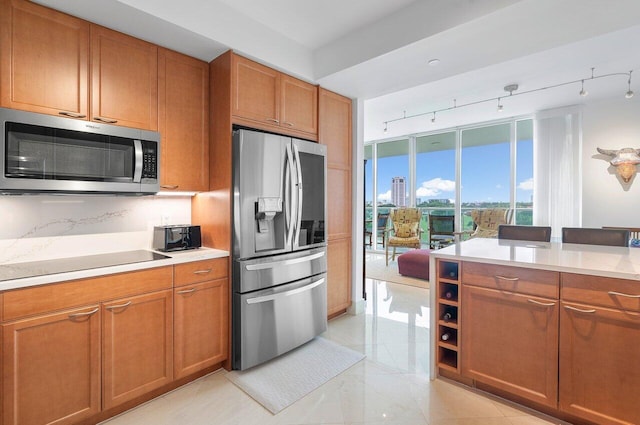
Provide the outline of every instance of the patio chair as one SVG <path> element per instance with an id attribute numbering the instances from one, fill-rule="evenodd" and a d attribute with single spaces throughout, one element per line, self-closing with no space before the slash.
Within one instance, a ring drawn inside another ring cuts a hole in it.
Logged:
<path id="1" fill-rule="evenodd" d="M 455 217 L 452 215 L 429 215 L 429 224 L 430 248 L 433 249 L 448 245 L 454 242 L 455 238 L 454 234 L 455 226 Z"/>
<path id="2" fill-rule="evenodd" d="M 514 211 L 513 209 L 501 208 L 493 208 L 491 209 L 478 209 L 470 211 L 469 215 L 470 215 L 473 221 L 473 230 L 469 231 L 455 232 L 455 234 L 466 235 L 470 238 L 498 238 L 498 227 L 502 224 L 511 224 L 513 219 Z"/>
<path id="3" fill-rule="evenodd" d="M 377 246 L 378 238 L 382 237 L 382 245 L 384 249 L 386 245 L 386 232 L 387 224 L 389 216 L 389 213 L 377 213 L 377 231 L 375 241 L 376 239 L 376 246 L 373 246 L 374 250 Z M 368 236 L 369 240 L 368 246 L 372 246 L 372 237 L 373 239 L 372 229 L 365 230 L 365 237 Z"/>
<path id="4" fill-rule="evenodd" d="M 420 223 L 422 212 L 417 208 L 398 208 L 390 211 L 389 219 L 392 225 L 387 229 L 387 243 L 385 249 L 385 255 L 386 265 L 388 265 L 389 255 L 389 248 L 392 248 L 392 261 L 395 261 L 396 252 L 396 248 L 401 247 L 418 249 L 421 247 L 420 236 L 421 232 Z"/>

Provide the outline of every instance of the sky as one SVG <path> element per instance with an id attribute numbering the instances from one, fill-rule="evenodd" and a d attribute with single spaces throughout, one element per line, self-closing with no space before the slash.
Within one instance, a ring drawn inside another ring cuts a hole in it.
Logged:
<path id="1" fill-rule="evenodd" d="M 462 155 L 462 202 L 509 202 L 510 163 L 509 156 L 509 142 L 463 148 Z M 430 199 L 449 199 L 453 201 L 455 197 L 455 150 L 446 150 L 418 154 L 416 160 L 416 197 L 423 201 Z M 517 145 L 516 178 L 516 202 L 528 202 L 532 200 L 533 186 L 533 145 L 531 140 L 520 140 Z M 409 157 L 401 156 L 380 158 L 378 165 L 378 187 L 377 201 L 382 202 L 391 200 L 391 179 L 396 176 L 409 178 Z M 366 201 L 372 202 L 372 161 L 368 161 L 365 169 Z"/>

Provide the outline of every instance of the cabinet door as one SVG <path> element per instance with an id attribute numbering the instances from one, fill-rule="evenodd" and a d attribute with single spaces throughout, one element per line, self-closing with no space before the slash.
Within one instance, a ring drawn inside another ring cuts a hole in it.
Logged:
<path id="1" fill-rule="evenodd" d="M 275 70 L 234 54 L 232 62 L 232 115 L 274 125 L 280 124 L 279 109 L 280 85 L 280 73 Z"/>
<path id="2" fill-rule="evenodd" d="M 281 126 L 287 128 L 316 135 L 318 131 L 318 87 L 281 73 L 280 80 L 280 108 Z"/>
<path id="3" fill-rule="evenodd" d="M 327 146 L 327 166 L 331 167 L 351 170 L 352 134 L 352 126 L 351 99 L 347 98 L 324 89 L 320 87 L 319 92 L 319 142 Z"/>
<path id="4" fill-rule="evenodd" d="M 351 189 L 352 176 L 350 170 L 327 168 L 327 186 L 328 190 L 327 197 L 327 230 L 329 239 L 351 237 L 352 228 L 351 205 L 352 200 Z"/>
<path id="5" fill-rule="evenodd" d="M 158 129 L 158 109 L 157 46 L 96 25 L 91 25 L 91 106 L 91 120 L 155 131 Z"/>
<path id="6" fill-rule="evenodd" d="M 640 424 L 640 408 L 638 404 L 640 391 L 640 313 L 563 302 L 560 323 L 560 409 L 571 414 L 599 424 Z"/>
<path id="7" fill-rule="evenodd" d="M 162 138 L 161 151 L 161 190 L 196 191 L 207 191 L 209 183 L 209 69 L 207 63 L 164 49 L 159 49 L 158 89 L 159 103 L 159 129 Z"/>
<path id="8" fill-rule="evenodd" d="M 174 294 L 175 303 L 174 344 L 174 353 L 175 359 L 174 374 L 176 379 L 186 376 L 225 360 L 227 356 L 228 342 L 228 307 L 229 303 L 228 286 L 228 279 L 225 278 L 175 289 Z"/>
<path id="9" fill-rule="evenodd" d="M 462 318 L 459 331 L 461 362 L 461 370 L 463 375 L 541 404 L 553 407 L 557 407 L 558 367 L 558 301 L 543 298 L 463 285 L 461 306 Z"/>
<path id="10" fill-rule="evenodd" d="M 351 305 L 351 238 L 329 240 L 327 248 L 327 313 L 329 317 L 345 310 Z"/>
<path id="11" fill-rule="evenodd" d="M 172 381 L 173 360 L 172 355 L 172 290 L 168 290 L 117 300 L 103 305 L 103 407 L 107 409 L 160 387 Z"/>
<path id="12" fill-rule="evenodd" d="M 87 117 L 88 92 L 89 23 L 62 13 L 26 1 L 10 0 L 2 0 L 0 4 L 3 10 L 0 14 L 0 106 L 55 115 L 59 114 L 81 118 Z"/>
<path id="13" fill-rule="evenodd" d="M 98 305 L 47 315 L 43 315 L 3 325 L 3 416 L 5 425 L 52 424 L 72 424 L 98 413 L 100 409 L 100 313 Z"/>

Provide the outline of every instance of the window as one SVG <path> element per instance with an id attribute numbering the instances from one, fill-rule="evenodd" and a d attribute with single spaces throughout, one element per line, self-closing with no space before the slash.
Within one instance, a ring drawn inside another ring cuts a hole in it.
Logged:
<path id="1" fill-rule="evenodd" d="M 464 220 L 462 230 L 472 230 L 472 220 L 464 213 L 477 208 L 510 208 L 510 123 L 502 124 L 464 130 L 461 133 L 462 156 L 461 161 L 461 209 Z"/>
<path id="2" fill-rule="evenodd" d="M 533 120 L 516 121 L 516 158 L 515 181 L 516 186 L 515 219 L 515 224 L 524 225 L 533 225 Z"/>
<path id="3" fill-rule="evenodd" d="M 519 119 L 498 123 L 451 130 L 443 132 L 413 136 L 401 140 L 372 142 L 365 145 L 365 186 L 366 219 L 375 230 L 375 217 L 380 213 L 386 213 L 392 208 L 402 206 L 416 206 L 422 210 L 422 243 L 428 246 L 428 215 L 456 215 L 456 228 L 471 231 L 473 224 L 468 212 L 473 209 L 484 208 L 511 208 L 515 210 L 515 224 L 533 225 L 533 119 Z M 455 205 L 458 198 L 461 205 Z M 376 245 L 378 249 L 382 247 L 381 243 Z"/>
<path id="4" fill-rule="evenodd" d="M 377 146 L 377 198 L 378 212 L 387 212 L 391 208 L 408 206 L 408 192 L 409 186 L 408 182 L 409 174 L 409 139 L 380 143 Z"/>
<path id="5" fill-rule="evenodd" d="M 416 187 L 415 192 L 416 206 L 422 210 L 421 226 L 423 230 L 422 235 L 422 244 L 428 244 L 429 238 L 428 228 L 429 230 L 428 215 L 455 215 L 455 172 L 456 132 L 451 132 L 416 137 Z"/>

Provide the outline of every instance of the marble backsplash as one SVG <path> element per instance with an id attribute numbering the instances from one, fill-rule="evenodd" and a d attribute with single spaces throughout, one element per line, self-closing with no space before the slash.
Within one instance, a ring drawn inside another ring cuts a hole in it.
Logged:
<path id="1" fill-rule="evenodd" d="M 41 260 L 81 255 L 89 255 L 108 252 L 151 248 L 153 226 L 165 224 L 191 224 L 191 196 L 150 196 L 136 197 L 118 196 L 30 195 L 28 196 L 0 196 L 0 264 L 7 263 Z"/>

